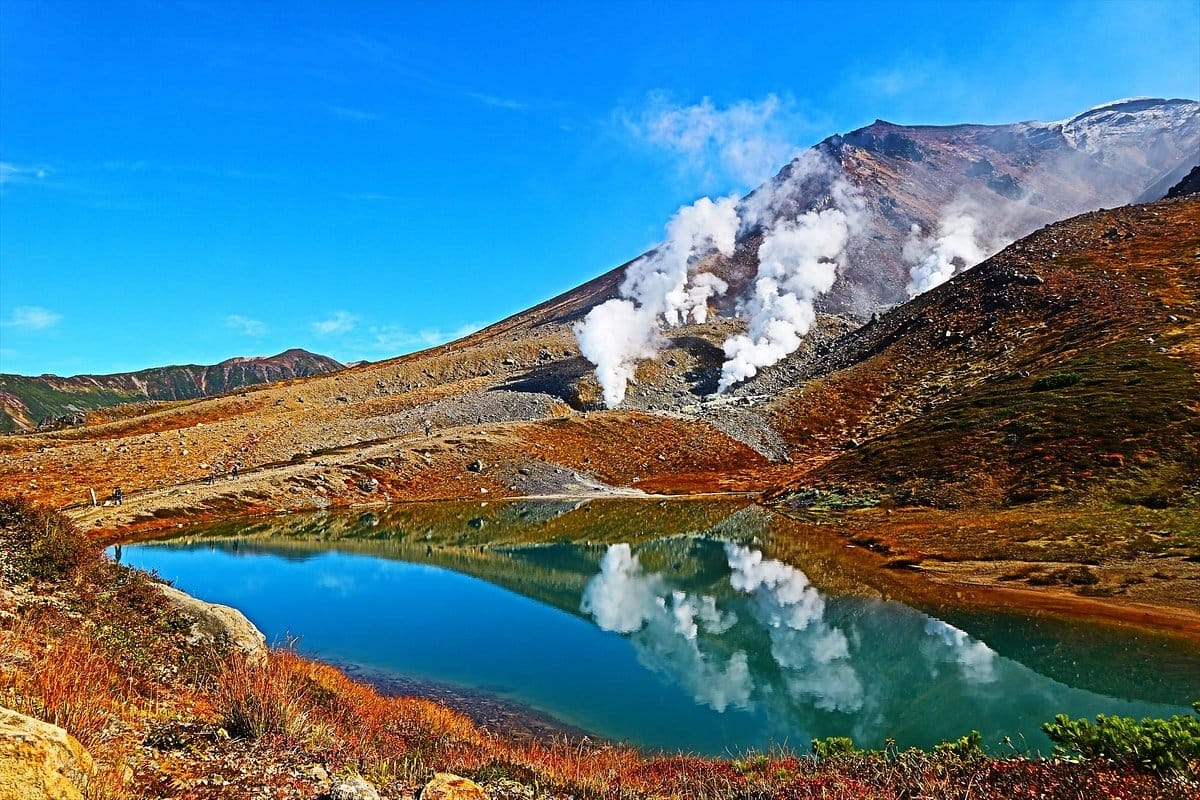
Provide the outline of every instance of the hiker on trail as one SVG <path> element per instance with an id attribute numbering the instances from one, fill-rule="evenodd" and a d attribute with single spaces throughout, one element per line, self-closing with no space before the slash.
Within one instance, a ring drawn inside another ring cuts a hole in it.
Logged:
<path id="1" fill-rule="evenodd" d="M 422 420 L 425 436 L 428 437 L 431 432 L 431 422 L 427 419 Z"/>
<path id="2" fill-rule="evenodd" d="M 231 471 L 231 478 L 237 478 L 238 476 L 239 469 L 237 464 L 233 464 Z"/>
<path id="3" fill-rule="evenodd" d="M 123 497 L 123 493 L 122 488 L 118 487 L 113 490 L 113 498 L 114 504 L 118 506 L 122 505 Z"/>

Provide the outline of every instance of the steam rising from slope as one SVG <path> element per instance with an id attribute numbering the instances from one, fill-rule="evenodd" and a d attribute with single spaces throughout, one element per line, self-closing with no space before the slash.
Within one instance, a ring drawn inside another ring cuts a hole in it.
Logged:
<path id="1" fill-rule="evenodd" d="M 924 236 L 919 226 L 914 224 L 903 250 L 903 259 L 911 265 L 907 292 L 911 298 L 942 284 L 957 272 L 971 268 L 988 256 L 980 242 L 983 219 L 975 209 L 952 205 L 943 212 L 936 236 Z"/>
<path id="2" fill-rule="evenodd" d="M 689 284 L 689 271 L 699 258 L 715 250 L 727 256 L 732 255 L 739 224 L 736 196 L 715 201 L 705 197 L 678 211 L 667 226 L 667 240 L 658 248 L 629 266 L 619 290 L 621 298 L 610 300 L 592 309 L 575 330 L 581 353 L 596 366 L 596 377 L 601 386 L 606 407 L 615 407 L 624 400 L 627 385 L 634 377 L 638 361 L 655 356 L 662 346 L 661 325 L 682 325 L 690 318 L 698 322 L 707 320 L 707 300 L 726 291 L 727 285 L 714 275 L 700 274 Z"/>
<path id="3" fill-rule="evenodd" d="M 759 266 L 752 293 L 742 304 L 739 312 L 749 319 L 748 332 L 728 338 L 723 347 L 726 358 L 717 389 L 722 393 L 734 384 L 754 376 L 760 368 L 772 365 L 796 350 L 815 322 L 815 300 L 833 287 L 850 238 L 861 226 L 864 215 L 861 201 L 845 181 L 836 179 L 831 191 L 836 207 L 818 211 L 810 211 L 794 221 L 782 220 L 768 231 L 758 251 Z"/>

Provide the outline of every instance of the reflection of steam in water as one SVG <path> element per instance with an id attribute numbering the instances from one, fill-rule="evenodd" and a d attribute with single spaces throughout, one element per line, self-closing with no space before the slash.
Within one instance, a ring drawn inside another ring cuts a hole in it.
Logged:
<path id="1" fill-rule="evenodd" d="M 965 632 L 940 620 L 930 618 L 926 623 L 924 629 L 926 633 L 940 640 L 942 644 L 949 648 L 954 659 L 958 663 L 966 677 L 974 683 L 991 683 L 996 680 L 995 667 L 995 652 L 984 643 L 973 639 Z M 932 669 L 936 676 L 936 665 Z"/>
<path id="2" fill-rule="evenodd" d="M 701 648 L 700 631 L 713 638 L 729 630 L 738 621 L 734 613 L 718 611 L 715 597 L 668 590 L 663 575 L 645 572 L 628 544 L 610 545 L 601 562 L 601 571 L 587 583 L 580 608 L 592 616 L 603 630 L 632 634 L 640 662 L 647 667 L 676 681 L 699 702 L 721 712 L 731 705 L 741 708 L 749 708 L 753 686 L 746 653 L 738 649 L 725 657 L 711 647 Z"/>
<path id="3" fill-rule="evenodd" d="M 898 654 L 890 654 L 886 623 L 871 615 L 830 614 L 825 599 L 802 571 L 780 561 L 764 558 L 761 551 L 729 543 L 723 546 L 729 572 L 724 584 L 713 587 L 713 594 L 690 593 L 674 587 L 670 576 L 646 570 L 628 544 L 610 545 L 584 592 L 581 607 L 602 629 L 628 635 L 643 665 L 682 686 L 697 702 L 716 710 L 761 708 L 787 728 L 807 728 L 816 714 L 834 712 L 851 715 L 860 723 L 880 721 L 896 692 L 914 677 L 908 670 L 892 671 Z M 962 682 L 981 685 L 996 681 L 993 650 L 944 622 L 911 612 L 917 618 L 891 620 L 903 629 L 923 623 L 924 634 L 917 649 L 926 676 L 938 677 L 940 665 L 957 665 Z"/>

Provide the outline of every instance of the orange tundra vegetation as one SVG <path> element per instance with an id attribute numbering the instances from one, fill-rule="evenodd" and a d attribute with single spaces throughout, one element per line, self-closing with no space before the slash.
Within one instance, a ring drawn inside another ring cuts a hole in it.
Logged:
<path id="1" fill-rule="evenodd" d="M 969 748 L 809 757 L 781 750 L 730 760 L 642 753 L 633 748 L 576 738 L 516 740 L 480 727 L 463 714 L 422 698 L 387 696 L 328 665 L 313 662 L 284 647 L 252 655 L 217 643 L 198 647 L 189 637 L 187 621 L 167 602 L 151 576 L 112 562 L 64 517 L 6 499 L 0 507 L 0 704 L 60 725 L 90 749 L 98 768 L 84 796 L 93 800 L 170 797 L 182 800 L 321 797 L 338 775 L 360 774 L 391 798 L 411 798 L 436 770 L 472 776 L 496 797 L 593 798 L 841 798 L 1188 797 L 1188 781 L 1132 771 L 1101 760 L 1073 763 L 986 756 Z"/>

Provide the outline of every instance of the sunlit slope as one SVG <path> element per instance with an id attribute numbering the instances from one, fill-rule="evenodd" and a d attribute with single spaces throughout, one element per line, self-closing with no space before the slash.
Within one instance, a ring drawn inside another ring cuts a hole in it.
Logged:
<path id="1" fill-rule="evenodd" d="M 1039 231 L 985 263 L 848 336 L 815 370 L 819 377 L 775 403 L 772 420 L 795 448 L 835 452 L 831 460 L 797 480 L 795 486 L 841 486 L 849 491 L 881 493 L 901 504 L 1016 504 L 1039 500 L 1095 498 L 1159 507 L 1183 502 L 1198 473 L 1200 320 L 1200 201 L 1195 198 L 1087 214 Z"/>

